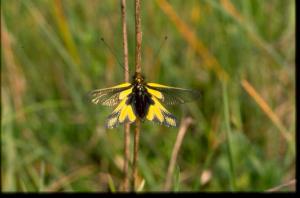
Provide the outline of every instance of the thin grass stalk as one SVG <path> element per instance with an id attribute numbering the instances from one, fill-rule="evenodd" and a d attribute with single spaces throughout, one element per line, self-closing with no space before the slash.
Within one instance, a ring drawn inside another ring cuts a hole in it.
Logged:
<path id="1" fill-rule="evenodd" d="M 289 181 L 279 185 L 271 188 L 265 191 L 268 192 L 277 192 L 285 188 L 295 188 L 296 183 L 296 179 L 293 179 Z"/>
<path id="2" fill-rule="evenodd" d="M 62 175 L 61 177 L 56 180 L 55 180 L 46 187 L 44 187 L 44 192 L 56 192 L 61 189 L 62 189 L 69 184 L 81 178 L 86 177 L 87 177 L 92 174 L 96 174 L 95 173 L 97 167 L 93 165 L 89 164 L 90 165 L 83 166 L 67 174 Z"/>
<path id="3" fill-rule="evenodd" d="M 64 2 L 61 0 L 57 0 L 53 1 L 53 13 L 58 26 L 58 29 L 63 41 L 68 53 L 69 53 L 72 59 L 75 64 L 76 70 L 76 75 L 78 75 L 82 84 L 85 88 L 91 87 L 91 82 L 87 76 L 85 74 L 80 55 L 79 53 L 70 28 L 69 22 L 63 7 Z"/>
<path id="4" fill-rule="evenodd" d="M 186 117 L 181 123 L 177 136 L 172 152 L 169 164 L 166 178 L 164 187 L 164 191 L 170 191 L 172 183 L 172 178 L 174 171 L 178 154 L 180 149 L 185 135 L 187 130 L 192 123 L 193 121 L 194 120 L 190 117 Z"/>
<path id="5" fill-rule="evenodd" d="M 45 162 L 42 160 L 40 163 L 40 176 L 39 180 L 40 178 L 39 187 L 39 192 L 43 192 L 44 191 L 45 183 Z"/>
<path id="6" fill-rule="evenodd" d="M 228 96 L 227 86 L 226 82 L 222 82 L 222 91 L 224 111 L 225 130 L 225 134 L 227 142 L 227 154 L 229 162 L 230 170 L 229 169 L 230 179 L 230 187 L 233 192 L 236 188 L 235 177 L 235 170 L 232 152 L 231 133 L 230 121 L 229 116 Z"/>
<path id="7" fill-rule="evenodd" d="M 141 48 L 142 38 L 141 25 L 141 21 L 140 4 L 140 0 L 135 0 L 135 23 L 136 41 L 136 47 L 135 52 L 136 56 L 135 65 L 135 70 L 137 73 L 141 73 L 142 69 L 141 68 Z"/>
<path id="8" fill-rule="evenodd" d="M 135 58 L 136 56 L 135 63 L 135 72 L 137 73 L 141 73 L 141 45 L 142 41 L 141 22 L 140 4 L 140 0 L 135 0 L 135 23 L 136 39 L 136 43 Z M 133 183 L 132 188 L 134 192 L 137 187 L 138 177 L 138 155 L 139 145 L 140 125 L 140 121 L 138 118 L 136 121 L 136 126 L 134 136 L 134 149 L 133 166 L 132 173 L 133 179 Z"/>
<path id="9" fill-rule="evenodd" d="M 137 189 L 138 185 L 138 157 L 139 145 L 140 127 L 140 123 L 141 123 L 139 119 L 137 119 L 136 122 L 136 124 L 134 136 L 134 143 L 133 164 L 132 173 L 133 177 L 132 188 L 134 192 Z"/>
<path id="10" fill-rule="evenodd" d="M 60 33 L 65 44 L 67 49 L 75 62 L 76 62 L 76 64 L 80 65 L 81 62 L 79 54 L 71 32 L 69 26 L 63 7 L 63 2 L 60 0 L 55 0 L 53 3 L 53 8 L 55 19 L 56 19 L 59 30 L 59 34 Z"/>
<path id="11" fill-rule="evenodd" d="M 4 66 L 7 71 L 6 75 L 9 83 L 8 84 L 10 95 L 15 96 L 19 96 L 17 97 L 12 97 L 13 105 L 16 112 L 22 112 L 24 108 L 24 102 L 23 100 L 26 89 L 26 80 L 24 76 L 24 74 L 21 68 L 17 63 L 15 55 L 13 48 L 13 42 L 14 38 L 7 28 L 6 23 L 6 22 L 3 15 L 1 13 L 1 47 L 3 47 L 3 55 L 5 62 Z M 22 113 L 16 120 L 18 124 L 26 123 L 26 119 Z"/>
<path id="12" fill-rule="evenodd" d="M 245 90 L 253 99 L 259 106 L 262 110 L 269 118 L 279 130 L 280 134 L 288 143 L 292 143 L 293 141 L 292 137 L 289 132 L 283 124 L 281 120 L 279 118 L 271 108 L 265 100 L 255 89 L 247 80 L 243 80 L 242 79 L 241 84 Z"/>
<path id="13" fill-rule="evenodd" d="M 123 48 L 124 68 L 124 76 L 125 82 L 129 82 L 129 75 L 128 56 L 128 45 L 127 32 L 126 13 L 126 0 L 121 0 L 121 6 L 122 22 L 123 42 Z M 125 123 L 124 128 L 124 160 L 123 173 L 124 173 L 123 190 L 126 192 L 130 191 L 129 190 L 129 179 L 128 166 L 130 155 L 129 147 L 130 145 L 130 125 L 129 123 Z"/>
<path id="14" fill-rule="evenodd" d="M 214 71 L 216 75 L 220 81 L 226 81 L 230 78 L 228 74 L 223 68 L 216 57 L 215 57 L 205 45 L 203 41 L 196 35 L 194 30 L 185 22 L 181 19 L 177 12 L 176 12 L 172 6 L 169 1 L 163 0 L 157 0 L 156 2 L 162 11 L 166 14 L 168 18 L 175 26 L 178 30 L 181 35 L 194 50 L 200 55 L 203 60 L 204 64 L 201 65 L 205 68 L 205 69 Z"/>
<path id="15" fill-rule="evenodd" d="M 263 50 L 264 53 L 272 59 L 276 65 L 288 67 L 288 64 L 286 60 L 282 57 L 280 55 L 272 45 L 268 44 L 255 30 L 251 25 L 249 21 L 244 18 L 246 17 L 244 17 L 230 0 L 221 0 L 220 3 L 222 6 L 223 10 L 233 18 L 240 26 L 242 28 L 245 30 L 249 37 L 254 43 L 259 48 Z"/>

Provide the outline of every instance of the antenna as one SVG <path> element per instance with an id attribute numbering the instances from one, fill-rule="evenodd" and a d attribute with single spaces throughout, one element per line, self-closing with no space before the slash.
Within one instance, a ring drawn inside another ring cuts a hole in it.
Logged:
<path id="1" fill-rule="evenodd" d="M 104 38 L 101 37 L 101 40 L 110 51 L 114 57 L 117 61 L 120 66 L 127 72 L 128 72 L 126 68 L 121 64 L 120 60 L 119 60 L 114 52 L 110 46 L 105 42 Z"/>
<path id="2" fill-rule="evenodd" d="M 155 63 L 155 65 L 158 61 L 158 56 L 160 52 L 160 51 L 164 45 L 166 41 L 168 38 L 169 37 L 165 35 L 164 39 L 161 43 L 159 47 L 157 52 L 156 53 L 154 57 Z"/>

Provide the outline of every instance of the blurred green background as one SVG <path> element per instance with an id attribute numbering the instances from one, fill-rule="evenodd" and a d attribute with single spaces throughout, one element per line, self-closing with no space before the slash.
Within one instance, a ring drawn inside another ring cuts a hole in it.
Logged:
<path id="1" fill-rule="evenodd" d="M 187 131 L 179 151 L 172 180 L 171 191 L 264 191 L 283 184 L 288 184 L 279 191 L 294 191 L 295 164 L 295 3 L 291 0 L 221 0 L 159 1 L 142 1 L 142 68 L 147 80 L 168 85 L 201 90 L 202 96 L 195 102 L 168 108 L 180 120 L 190 115 L 194 121 Z M 114 57 L 100 40 L 102 36 L 122 63 L 123 56 L 120 1 L 101 0 L 2 0 L 1 6 L 1 191 L 21 191 L 25 192 L 40 191 L 118 191 L 122 182 L 123 146 L 123 126 L 110 130 L 105 129 L 105 119 L 113 109 L 107 107 L 91 105 L 85 97 L 90 90 L 112 86 L 124 82 L 123 71 Z M 142 125 L 139 156 L 139 175 L 144 184 L 142 191 L 159 191 L 163 189 L 167 170 L 179 128 L 169 128 L 146 121 Z M 133 74 L 135 56 L 134 1 L 128 0 L 127 13 L 130 73 Z M 155 54 L 167 34 L 168 39 L 159 53 L 158 60 L 155 60 Z M 134 127 L 130 126 L 132 135 Z"/>

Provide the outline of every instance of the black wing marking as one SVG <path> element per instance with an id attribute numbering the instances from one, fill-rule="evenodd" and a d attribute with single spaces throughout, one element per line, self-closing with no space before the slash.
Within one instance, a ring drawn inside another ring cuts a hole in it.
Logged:
<path id="1" fill-rule="evenodd" d="M 162 98 L 160 99 L 158 99 L 164 103 L 164 104 L 169 105 L 183 104 L 184 103 L 199 99 L 200 95 L 200 92 L 196 90 L 186 89 L 174 87 L 171 87 L 154 83 L 147 83 L 147 85 L 146 86 L 151 89 L 158 91 L 162 94 Z"/>
<path id="2" fill-rule="evenodd" d="M 89 94 L 90 101 L 95 104 L 101 104 L 107 106 L 113 106 L 117 105 L 120 101 L 119 96 L 121 92 L 131 88 L 131 84 L 128 83 L 124 83 L 124 84 L 119 85 L 109 88 L 99 89 L 91 91 Z M 124 86 L 127 85 L 128 84 L 128 86 Z"/>

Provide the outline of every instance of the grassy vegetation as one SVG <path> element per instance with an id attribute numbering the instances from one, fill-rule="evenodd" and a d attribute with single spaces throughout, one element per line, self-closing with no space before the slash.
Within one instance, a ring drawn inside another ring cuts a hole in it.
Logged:
<path id="1" fill-rule="evenodd" d="M 149 81 L 175 86 L 201 90 L 202 96 L 195 102 L 168 108 L 180 120 L 191 115 L 194 121 L 187 129 L 178 154 L 172 180 L 172 191 L 265 191 L 295 179 L 295 4 L 293 0 L 230 0 L 199 0 L 187 1 L 173 0 L 169 1 L 142 1 L 142 29 L 143 35 L 142 54 L 143 72 Z M 110 130 L 105 129 L 105 119 L 113 109 L 90 104 L 86 99 L 86 93 L 93 89 L 108 87 L 123 82 L 123 71 L 118 65 L 117 61 L 100 40 L 102 36 L 116 52 L 118 59 L 122 60 L 122 35 L 120 1 L 80 0 L 40 0 L 36 1 L 2 0 L 1 5 L 1 184 L 2 191 L 42 192 L 47 191 L 118 191 L 122 182 L 123 144 L 123 126 Z M 144 182 L 140 189 L 145 192 L 163 190 L 168 168 L 178 129 L 161 126 L 146 121 L 142 125 L 140 140 L 139 163 L 140 182 Z M 134 72 L 134 1 L 128 1 L 127 10 L 130 73 Z M 160 52 L 159 60 L 154 60 L 155 54 L 166 34 L 169 38 Z M 295 190 L 294 184 L 276 190 L 285 191 Z M 130 130 L 133 136 L 133 125 Z"/>

